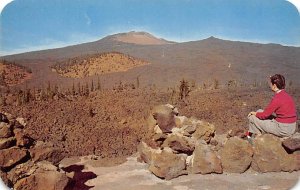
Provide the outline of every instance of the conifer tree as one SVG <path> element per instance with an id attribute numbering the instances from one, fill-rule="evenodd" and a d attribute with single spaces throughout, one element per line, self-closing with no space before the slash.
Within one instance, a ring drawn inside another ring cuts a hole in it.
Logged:
<path id="1" fill-rule="evenodd" d="M 91 92 L 95 91 L 94 90 L 94 83 L 92 79 L 91 86 Z"/>

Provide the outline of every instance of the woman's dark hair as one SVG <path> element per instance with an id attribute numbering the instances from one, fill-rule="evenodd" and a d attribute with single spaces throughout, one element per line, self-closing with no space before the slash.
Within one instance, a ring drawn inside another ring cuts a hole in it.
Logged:
<path id="1" fill-rule="evenodd" d="M 272 85 L 275 84 L 276 84 L 277 88 L 280 89 L 284 89 L 285 87 L 285 80 L 284 76 L 279 74 L 276 74 L 270 77 Z"/>

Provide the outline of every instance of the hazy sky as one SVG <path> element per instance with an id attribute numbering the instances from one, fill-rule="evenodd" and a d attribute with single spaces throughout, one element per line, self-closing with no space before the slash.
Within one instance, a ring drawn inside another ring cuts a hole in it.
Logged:
<path id="1" fill-rule="evenodd" d="M 198 40 L 213 36 L 224 39 L 245 41 L 267 43 L 276 43 L 295 46 L 300 46 L 300 16 L 295 6 L 284 0 L 105 0 L 15 0 L 5 7 L 1 14 L 0 23 L 0 55 L 65 46 L 73 44 L 98 40 L 108 35 L 121 32 L 136 31 L 146 31 L 158 37 L 180 42 L 185 41 Z"/>

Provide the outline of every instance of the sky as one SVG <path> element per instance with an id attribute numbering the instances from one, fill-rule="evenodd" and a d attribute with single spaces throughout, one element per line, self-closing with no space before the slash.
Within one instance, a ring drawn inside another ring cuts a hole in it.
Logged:
<path id="1" fill-rule="evenodd" d="M 0 20 L 0 56 L 37 50 L 54 48 L 94 41 L 98 40 L 108 35 L 124 32 L 135 31 L 143 31 L 148 32 L 157 37 L 172 41 L 181 42 L 199 40 L 213 36 L 221 39 L 263 43 L 275 43 L 284 45 L 300 47 L 300 14 L 295 6 L 291 3 L 285 0 L 108 0 L 14 0 L 2 9 Z"/>

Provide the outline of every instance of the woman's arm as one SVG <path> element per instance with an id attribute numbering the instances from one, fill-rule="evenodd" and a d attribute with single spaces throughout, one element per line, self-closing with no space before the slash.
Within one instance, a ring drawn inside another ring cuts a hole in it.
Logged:
<path id="1" fill-rule="evenodd" d="M 264 110 L 263 112 L 258 112 L 255 114 L 257 118 L 262 119 L 266 119 L 273 114 L 278 107 L 279 107 L 278 102 L 277 100 L 276 102 L 276 98 L 273 98 L 269 104 Z"/>

